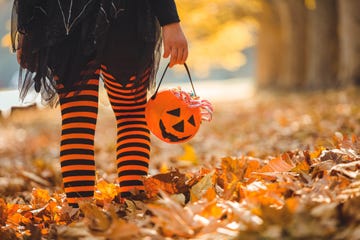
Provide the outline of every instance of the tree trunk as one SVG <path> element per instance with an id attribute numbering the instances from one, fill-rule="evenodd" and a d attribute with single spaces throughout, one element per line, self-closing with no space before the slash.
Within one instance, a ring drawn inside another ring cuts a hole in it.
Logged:
<path id="1" fill-rule="evenodd" d="M 256 72 L 257 86 L 260 88 L 268 88 L 272 86 L 277 83 L 279 76 L 279 64 L 281 53 L 279 50 L 282 46 L 281 42 L 280 21 L 278 12 L 272 0 L 268 1 L 269 2 L 264 2 L 264 6 L 262 14 L 259 17 L 259 27 L 257 47 L 257 68 Z"/>
<path id="2" fill-rule="evenodd" d="M 281 52 L 280 70 L 279 81 L 276 87 L 283 89 L 292 89 L 302 87 L 304 83 L 305 71 L 305 42 L 306 10 L 303 1 L 295 0 L 276 0 L 276 4 L 279 10 L 281 27 L 282 47 L 276 50 Z"/>
<path id="3" fill-rule="evenodd" d="M 304 48 L 305 34 L 305 26 L 306 22 L 305 13 L 306 10 L 302 1 L 296 0 L 273 0 L 264 2 L 266 10 L 260 18 L 260 28 L 258 38 L 258 56 L 257 83 L 259 88 L 269 87 L 273 88 L 288 89 L 301 87 L 304 81 L 305 65 L 305 52 Z"/>
<path id="4" fill-rule="evenodd" d="M 339 85 L 337 78 L 338 70 L 338 43 L 339 45 L 337 29 L 338 20 L 337 13 L 337 0 L 327 0 L 325 1 L 321 0 L 316 2 L 316 9 L 307 11 L 307 24 L 306 31 L 307 29 L 306 54 L 306 74 L 304 87 L 307 89 L 322 89 L 331 87 L 335 87 Z"/>
<path id="5" fill-rule="evenodd" d="M 351 84 L 355 84 L 360 85 L 360 0 L 338 0 L 339 10 L 339 30 L 338 28 L 340 39 L 339 38 L 340 54 L 340 65 L 339 78 L 342 84 L 347 85 Z"/>

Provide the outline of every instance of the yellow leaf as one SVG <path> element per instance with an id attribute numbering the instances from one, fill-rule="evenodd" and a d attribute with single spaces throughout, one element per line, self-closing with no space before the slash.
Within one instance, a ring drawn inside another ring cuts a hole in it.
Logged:
<path id="1" fill-rule="evenodd" d="M 310 158 L 313 159 L 319 157 L 321 155 L 322 151 L 326 150 L 326 148 L 322 146 L 321 146 L 317 148 L 316 149 L 316 150 L 310 153 Z"/>
<path id="2" fill-rule="evenodd" d="M 198 163 L 198 157 L 197 157 L 195 149 L 189 144 L 184 144 L 183 147 L 184 153 L 179 158 L 178 157 L 179 161 L 188 162 L 194 165 L 197 165 Z"/>
<path id="3" fill-rule="evenodd" d="M 216 171 L 212 171 L 204 176 L 203 178 L 190 189 L 191 198 L 191 202 L 194 202 L 199 200 L 213 185 L 213 176 L 215 172 Z"/>
<path id="4" fill-rule="evenodd" d="M 161 173 L 165 173 L 169 171 L 169 169 L 167 165 L 167 163 L 163 162 L 160 167 L 159 172 Z"/>
<path id="5" fill-rule="evenodd" d="M 120 190 L 119 186 L 115 185 L 116 184 L 106 182 L 104 179 L 100 179 L 97 184 L 96 186 L 96 190 L 94 196 L 95 199 L 99 201 L 110 202 L 117 196 L 120 191 Z"/>

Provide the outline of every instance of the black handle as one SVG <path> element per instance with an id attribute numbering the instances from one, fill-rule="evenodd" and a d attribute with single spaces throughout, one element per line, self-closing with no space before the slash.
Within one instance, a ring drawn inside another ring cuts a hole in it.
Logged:
<path id="1" fill-rule="evenodd" d="M 169 67 L 169 63 L 168 63 L 161 77 L 158 85 L 155 91 L 155 92 L 151 98 L 151 99 L 155 99 L 155 98 L 157 94 L 164 77 L 166 72 Z M 184 63 L 185 68 L 187 72 L 187 74 L 189 78 L 193 91 L 195 97 L 197 96 L 195 90 L 192 79 L 190 73 L 189 69 L 186 63 Z"/>

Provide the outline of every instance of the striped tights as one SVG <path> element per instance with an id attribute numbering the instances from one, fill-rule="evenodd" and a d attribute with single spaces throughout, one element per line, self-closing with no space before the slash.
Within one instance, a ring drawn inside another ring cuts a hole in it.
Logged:
<path id="1" fill-rule="evenodd" d="M 59 83 L 58 88 L 60 98 L 60 102 L 62 121 L 62 127 L 60 149 L 60 157 L 61 169 L 66 197 L 70 206 L 78 207 L 78 202 L 82 200 L 92 198 L 94 194 L 95 176 L 94 140 L 98 109 L 98 100 L 99 78 L 100 72 L 116 119 L 117 129 L 116 160 L 117 172 L 121 193 L 121 197 L 129 197 L 134 190 L 143 191 L 144 187 L 141 178 L 147 174 L 148 170 L 150 150 L 150 133 L 146 124 L 145 117 L 145 106 L 147 99 L 147 85 L 149 77 L 149 71 L 146 71 L 141 78 L 142 83 L 140 87 L 135 88 L 133 81 L 135 77 L 130 78 L 129 82 L 124 86 L 117 81 L 111 74 L 106 71 L 106 67 L 102 65 L 100 69 L 95 73 L 89 77 L 87 84 L 78 84 L 72 89 L 65 92 L 63 87 Z"/>

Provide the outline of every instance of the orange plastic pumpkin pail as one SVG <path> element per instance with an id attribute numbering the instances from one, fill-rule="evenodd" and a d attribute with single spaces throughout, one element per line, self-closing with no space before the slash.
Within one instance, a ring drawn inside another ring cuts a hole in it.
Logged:
<path id="1" fill-rule="evenodd" d="M 160 139 L 168 143 L 181 143 L 189 140 L 194 137 L 200 127 L 201 119 L 201 112 L 200 107 L 192 107 L 185 101 L 177 96 L 176 90 L 162 90 L 157 93 L 154 98 L 149 99 L 145 112 L 146 121 L 151 132 Z"/>
<path id="2" fill-rule="evenodd" d="M 209 101 L 199 99 L 196 95 L 195 89 L 191 77 L 190 72 L 186 64 L 184 64 L 187 73 L 192 87 L 193 93 L 187 93 L 179 88 L 159 91 L 159 89 L 165 74 L 170 64 L 168 64 L 163 73 L 153 96 L 149 100 L 145 109 L 145 117 L 149 130 L 158 138 L 168 143 L 181 143 L 190 140 L 198 132 L 202 120 L 210 121 L 211 119 L 213 109 Z"/>

